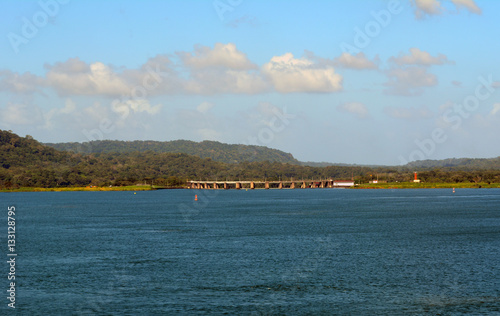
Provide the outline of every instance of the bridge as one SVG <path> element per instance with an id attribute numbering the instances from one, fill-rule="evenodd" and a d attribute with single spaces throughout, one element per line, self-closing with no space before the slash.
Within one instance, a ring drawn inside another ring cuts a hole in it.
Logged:
<path id="1" fill-rule="evenodd" d="M 353 180 L 335 180 L 331 179 L 319 180 L 297 180 L 289 179 L 291 180 L 267 181 L 268 180 L 260 181 L 241 181 L 237 180 L 227 181 L 229 180 L 221 181 L 216 180 L 214 181 L 210 181 L 192 180 L 188 181 L 188 187 L 192 189 L 275 189 L 318 188 L 327 188 L 350 187 L 354 186 L 355 184 Z"/>

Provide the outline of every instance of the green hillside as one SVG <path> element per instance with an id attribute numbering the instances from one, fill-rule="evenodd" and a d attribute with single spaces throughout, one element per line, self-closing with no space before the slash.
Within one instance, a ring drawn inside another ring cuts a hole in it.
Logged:
<path id="1" fill-rule="evenodd" d="M 58 151 L 53 148 L 46 146 L 33 139 L 29 136 L 25 137 L 21 137 L 9 131 L 0 131 L 0 160 L 1 166 L 5 169 L 20 167 L 40 167 L 49 166 L 60 163 L 71 161 L 72 156 L 70 153 Z"/>
<path id="2" fill-rule="evenodd" d="M 486 159 L 482 158 L 480 159 L 466 158 L 455 158 L 440 160 L 425 160 L 412 162 L 407 164 L 406 167 L 411 169 L 420 170 L 425 170 L 439 168 L 445 170 L 461 170 L 465 171 L 482 170 L 500 170 L 500 157 L 495 158 Z"/>
<path id="3" fill-rule="evenodd" d="M 111 185 L 127 185 L 139 183 L 154 183 L 160 185 L 184 185 L 187 179 L 238 179 L 245 180 L 256 179 L 303 178 L 307 179 L 333 177 L 339 179 L 348 179 L 352 176 L 362 176 L 370 171 L 365 168 L 339 167 L 318 168 L 309 167 L 286 163 L 265 161 L 246 161 L 238 163 L 226 163 L 183 153 L 156 152 L 151 150 L 139 151 L 117 152 L 103 148 L 102 152 L 85 154 L 72 152 L 60 151 L 40 143 L 30 137 L 21 137 L 9 131 L 0 131 L 0 187 L 57 187 L 94 185 L 98 186 Z M 109 144 L 120 144 L 125 142 L 112 142 Z M 144 142 L 129 142 L 140 144 Z"/>
<path id="4" fill-rule="evenodd" d="M 58 150 L 69 151 L 80 153 L 121 153 L 142 152 L 151 151 L 159 153 L 182 153 L 197 156 L 201 158 L 209 158 L 213 160 L 228 163 L 263 161 L 297 164 L 299 163 L 291 154 L 261 146 L 257 146 L 226 144 L 214 141 L 192 142 L 194 141 L 181 140 L 161 142 L 157 141 L 120 141 L 105 140 L 101 141 L 94 141 L 82 143 L 50 143 L 44 144 Z"/>

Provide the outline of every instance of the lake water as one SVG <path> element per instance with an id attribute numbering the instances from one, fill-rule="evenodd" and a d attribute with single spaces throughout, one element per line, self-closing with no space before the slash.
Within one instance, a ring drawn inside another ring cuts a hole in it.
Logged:
<path id="1" fill-rule="evenodd" d="M 315 314 L 381 315 L 394 314 L 500 314 L 500 189 L 458 189 L 454 195 L 450 189 L 414 190 L 370 190 L 306 189 L 302 190 L 166 190 L 142 192 L 60 192 L 0 194 L 4 211 L 3 230 L 7 231 L 7 206 L 16 205 L 17 284 L 16 311 L 21 315 L 142 315 L 195 314 L 292 315 Z M 0 267 L 5 280 L 0 282 L 7 291 L 8 263 Z M 7 234 L 2 234 L 1 241 L 7 255 Z M 0 313 L 7 311 L 8 300 L 4 296 Z"/>

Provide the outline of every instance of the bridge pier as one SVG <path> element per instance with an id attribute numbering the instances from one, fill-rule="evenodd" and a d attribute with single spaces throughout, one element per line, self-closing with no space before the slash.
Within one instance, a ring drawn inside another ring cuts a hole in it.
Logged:
<path id="1" fill-rule="evenodd" d="M 267 189 L 276 188 L 280 189 L 315 188 L 331 188 L 336 186 L 336 182 L 330 178 L 331 179 L 319 180 L 310 179 L 312 180 L 282 180 L 270 181 L 268 180 L 260 181 L 251 180 L 221 181 L 214 180 L 200 181 L 195 180 L 186 182 L 186 188 L 197 189 L 235 189 L 233 188 L 239 189 L 248 188 L 253 190 L 262 188 Z M 338 186 L 346 186 L 344 183 Z M 350 186 L 354 186 L 352 183 Z"/>

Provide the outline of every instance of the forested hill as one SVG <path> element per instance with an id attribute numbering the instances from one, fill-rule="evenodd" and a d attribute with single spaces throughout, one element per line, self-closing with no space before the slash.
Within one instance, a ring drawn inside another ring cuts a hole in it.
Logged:
<path id="1" fill-rule="evenodd" d="M 252 162 L 257 161 L 264 161 L 295 164 L 300 164 L 291 154 L 278 150 L 262 146 L 242 145 L 226 144 L 214 141 L 192 142 L 194 141 L 181 140 L 161 142 L 157 141 L 120 141 L 105 140 L 101 141 L 94 141 L 82 143 L 46 143 L 45 145 L 52 147 L 58 150 L 80 153 L 126 153 L 151 151 L 159 153 L 182 153 L 197 156 L 201 158 L 209 158 L 213 160 L 228 163 Z"/>
<path id="2" fill-rule="evenodd" d="M 485 159 L 459 158 L 455 158 L 440 160 L 426 160 L 411 162 L 405 166 L 410 169 L 421 170 L 435 169 L 438 168 L 444 170 L 461 170 L 465 171 L 484 170 L 500 170 L 500 157 L 495 158 Z"/>
<path id="3" fill-rule="evenodd" d="M 28 166 L 33 168 L 52 165 L 70 160 L 71 160 L 72 156 L 70 153 L 58 151 L 53 148 L 43 145 L 29 136 L 25 137 L 21 137 L 9 131 L 4 131 L 0 130 L 0 167 L 7 169 L 14 167 L 23 167 Z"/>
<path id="4" fill-rule="evenodd" d="M 59 151 L 44 145 L 28 136 L 21 137 L 9 131 L 0 131 L 0 188 L 35 187 L 58 187 L 94 185 L 98 186 L 123 185 L 142 183 L 154 183 L 158 185 L 177 186 L 185 186 L 187 179 L 239 179 L 243 180 L 260 179 L 278 180 L 280 178 L 297 178 L 312 179 L 323 178 L 348 179 L 353 176 L 362 177 L 373 172 L 366 168 L 356 167 L 337 167 L 317 168 L 277 162 L 261 161 L 233 163 L 226 163 L 182 153 L 166 153 L 150 151 L 141 152 L 137 151 L 124 153 L 112 152 L 82 154 L 65 151 Z"/>

